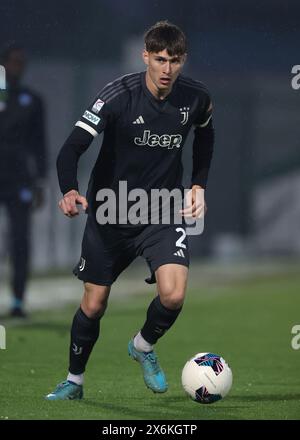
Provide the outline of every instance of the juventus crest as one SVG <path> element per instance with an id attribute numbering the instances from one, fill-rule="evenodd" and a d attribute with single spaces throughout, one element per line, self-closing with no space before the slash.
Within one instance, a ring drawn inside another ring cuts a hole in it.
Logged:
<path id="1" fill-rule="evenodd" d="M 183 107 L 181 108 L 180 109 L 180 113 L 181 113 L 183 117 L 181 121 L 181 124 L 184 125 L 188 122 L 189 114 L 189 112 L 190 108 L 188 107 Z"/>

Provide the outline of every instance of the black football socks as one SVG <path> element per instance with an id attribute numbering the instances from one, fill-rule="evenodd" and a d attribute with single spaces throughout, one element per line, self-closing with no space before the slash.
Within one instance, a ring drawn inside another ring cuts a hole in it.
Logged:
<path id="1" fill-rule="evenodd" d="M 160 337 L 173 325 L 182 309 L 182 307 L 178 308 L 180 309 L 173 310 L 166 308 L 161 302 L 158 295 L 151 303 L 147 311 L 147 318 L 145 323 L 141 330 L 141 335 L 147 342 L 151 344 L 155 344 Z"/>
<path id="2" fill-rule="evenodd" d="M 70 364 L 69 369 L 70 373 L 77 375 L 82 374 L 85 370 L 86 365 L 91 352 L 99 336 L 100 328 L 100 318 L 93 319 L 86 316 L 80 307 L 76 313 L 73 320 L 71 330 L 71 338 L 69 356 Z"/>

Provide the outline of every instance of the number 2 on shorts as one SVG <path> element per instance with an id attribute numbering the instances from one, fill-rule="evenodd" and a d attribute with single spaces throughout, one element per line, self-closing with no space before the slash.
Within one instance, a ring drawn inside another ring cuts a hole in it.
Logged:
<path id="1" fill-rule="evenodd" d="M 176 228 L 176 232 L 181 232 L 182 234 L 176 242 L 176 247 L 178 247 L 186 249 L 186 245 L 183 242 L 186 236 L 186 232 L 185 229 L 178 227 L 180 228 Z"/>

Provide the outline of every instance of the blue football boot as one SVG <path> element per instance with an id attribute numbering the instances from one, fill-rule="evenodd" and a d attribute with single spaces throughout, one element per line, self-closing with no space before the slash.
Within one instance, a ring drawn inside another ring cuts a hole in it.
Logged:
<path id="1" fill-rule="evenodd" d="M 148 352 L 139 352 L 134 346 L 133 339 L 129 341 L 128 348 L 128 354 L 135 360 L 140 363 L 142 370 L 145 384 L 149 388 L 156 393 L 163 393 L 167 391 L 168 387 L 165 375 L 160 366 L 156 355 L 154 351 Z"/>
<path id="2" fill-rule="evenodd" d="M 82 385 L 78 385 L 73 382 L 67 380 L 57 385 L 56 389 L 45 397 L 46 400 L 73 400 L 82 399 L 83 397 L 83 387 Z"/>

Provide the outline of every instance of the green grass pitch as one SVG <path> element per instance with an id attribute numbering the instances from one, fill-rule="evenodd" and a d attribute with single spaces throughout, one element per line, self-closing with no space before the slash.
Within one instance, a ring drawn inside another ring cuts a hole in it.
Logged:
<path id="1" fill-rule="evenodd" d="M 157 353 L 168 378 L 169 391 L 162 395 L 154 394 L 144 386 L 139 365 L 127 356 L 127 341 L 143 323 L 146 309 L 152 295 L 131 296 L 121 299 L 112 299 L 101 326 L 101 335 L 90 359 L 86 373 L 84 390 L 85 398 L 81 401 L 47 402 L 43 397 L 53 389 L 55 385 L 66 377 L 70 325 L 76 306 L 33 314 L 29 323 L 13 326 L 5 322 L 7 334 L 7 350 L 0 350 L 0 419 L 136 419 L 148 420 L 193 419 L 197 420 L 234 419 L 300 419 L 300 350 L 294 350 L 291 345 L 293 325 L 300 324 L 300 276 L 295 274 L 256 278 L 207 287 L 189 289 L 183 311 L 175 325 L 157 345 Z M 181 371 L 187 359 L 198 352 L 210 351 L 222 355 L 231 366 L 233 373 L 233 385 L 230 393 L 225 399 L 210 405 L 199 405 L 186 396 L 181 386 Z"/>

